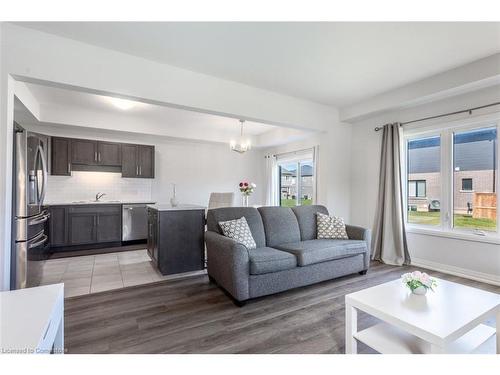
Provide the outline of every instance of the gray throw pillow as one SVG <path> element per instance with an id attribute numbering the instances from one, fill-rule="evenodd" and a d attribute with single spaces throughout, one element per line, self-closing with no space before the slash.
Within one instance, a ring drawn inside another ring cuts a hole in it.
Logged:
<path id="1" fill-rule="evenodd" d="M 247 249 L 256 249 L 256 243 L 253 237 L 245 217 L 241 217 L 243 218 L 227 221 L 219 222 L 219 226 L 220 226 L 224 236 L 231 238 L 247 247 Z"/>
<path id="2" fill-rule="evenodd" d="M 317 212 L 317 239 L 349 239 L 346 230 L 345 224 L 343 219 L 339 217 L 330 216 Z"/>

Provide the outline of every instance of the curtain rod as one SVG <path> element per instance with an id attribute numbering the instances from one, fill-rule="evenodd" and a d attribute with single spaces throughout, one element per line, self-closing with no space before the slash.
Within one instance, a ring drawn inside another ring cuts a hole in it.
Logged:
<path id="1" fill-rule="evenodd" d="M 432 119 L 454 115 L 463 113 L 467 113 L 472 114 L 472 110 L 473 111 L 493 106 L 500 105 L 500 102 L 496 102 L 494 103 L 493 103 L 481 106 L 463 110 L 432 116 L 418 119 L 400 123 L 400 126 L 406 125 L 412 123 L 419 122 Z M 383 127 L 375 127 L 373 130 L 378 131 L 383 129 Z"/>

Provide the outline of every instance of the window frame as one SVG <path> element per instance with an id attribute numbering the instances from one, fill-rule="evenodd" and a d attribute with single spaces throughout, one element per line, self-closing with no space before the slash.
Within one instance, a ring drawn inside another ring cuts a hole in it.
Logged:
<path id="1" fill-rule="evenodd" d="M 454 154 L 453 139 L 454 133 L 496 127 L 497 131 L 496 152 L 496 161 L 495 165 L 497 202 L 500 194 L 498 188 L 500 181 L 499 172 L 500 154 L 500 111 L 491 114 L 478 116 L 470 118 L 425 126 L 413 126 L 404 129 L 402 140 L 402 176 L 406 179 L 403 185 L 404 213 L 405 224 L 408 232 L 454 238 L 466 240 L 500 244 L 500 210 L 497 203 L 497 226 L 496 231 L 487 231 L 454 227 L 454 199 L 453 170 Z M 432 137 L 440 135 L 441 198 L 440 225 L 432 226 L 408 222 L 408 196 L 407 185 L 408 141 L 424 138 Z"/>
<path id="2" fill-rule="evenodd" d="M 474 191 L 474 187 L 473 178 L 461 178 L 461 187 L 460 192 L 469 193 L 473 193 Z M 464 181 L 466 180 L 470 180 L 470 183 L 471 189 L 464 189 Z"/>

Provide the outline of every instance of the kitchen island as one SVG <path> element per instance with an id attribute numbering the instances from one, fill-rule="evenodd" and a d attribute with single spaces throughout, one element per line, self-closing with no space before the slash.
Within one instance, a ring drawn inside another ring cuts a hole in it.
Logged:
<path id="1" fill-rule="evenodd" d="M 205 219 L 205 207 L 196 205 L 182 204 L 175 206 L 164 204 L 156 204 L 154 205 L 148 205 L 148 253 L 159 270 L 164 275 L 168 275 L 203 270 L 204 266 L 204 241 Z"/>

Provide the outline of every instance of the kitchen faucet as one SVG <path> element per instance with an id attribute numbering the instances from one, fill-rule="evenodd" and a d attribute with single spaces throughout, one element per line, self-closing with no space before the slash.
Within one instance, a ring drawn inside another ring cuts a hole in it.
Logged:
<path id="1" fill-rule="evenodd" d="M 101 198 L 105 195 L 106 195 L 106 193 L 102 193 L 98 192 L 95 197 L 95 201 L 98 202 L 100 199 Z"/>

